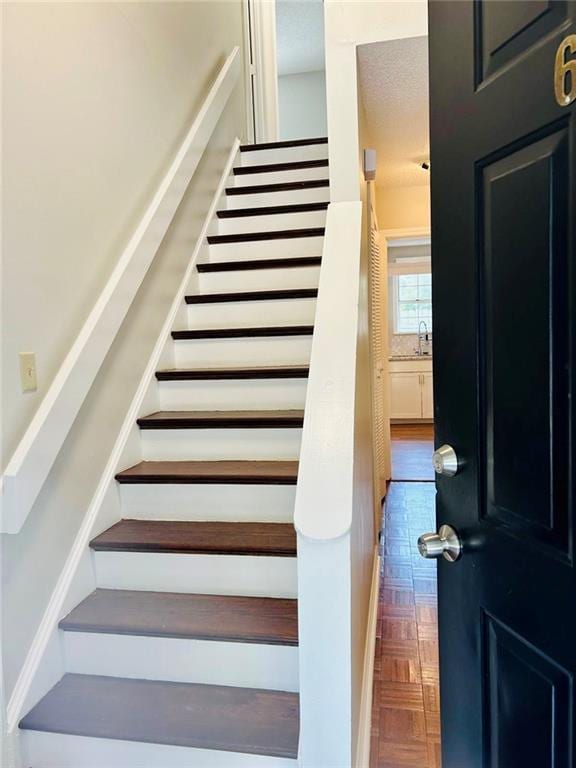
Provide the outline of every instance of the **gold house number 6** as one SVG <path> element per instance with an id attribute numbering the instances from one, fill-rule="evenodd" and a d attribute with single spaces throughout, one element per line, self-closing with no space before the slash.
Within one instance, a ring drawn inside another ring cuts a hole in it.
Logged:
<path id="1" fill-rule="evenodd" d="M 555 72 L 554 83 L 556 100 L 559 105 L 563 107 L 567 106 L 576 100 L 576 58 L 571 59 L 567 57 L 572 54 L 576 54 L 576 33 L 565 38 L 558 48 L 555 60 Z"/>

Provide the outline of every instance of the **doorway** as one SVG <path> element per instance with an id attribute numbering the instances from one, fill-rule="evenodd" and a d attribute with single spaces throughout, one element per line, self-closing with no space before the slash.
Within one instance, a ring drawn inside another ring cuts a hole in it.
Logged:
<path id="1" fill-rule="evenodd" d="M 379 270 L 375 270 L 385 286 L 384 310 L 381 314 L 381 335 L 385 342 L 384 388 L 388 391 L 387 419 L 390 423 L 390 470 L 381 522 L 380 554 L 382 563 L 376 636 L 370 768 L 441 768 L 437 590 L 437 562 L 421 558 L 415 543 L 422 532 L 435 530 L 435 476 L 431 461 L 434 448 L 432 280 L 430 222 L 427 39 L 421 37 L 360 46 L 358 50 L 361 138 L 376 150 L 377 168 L 373 191 L 379 226 Z"/>

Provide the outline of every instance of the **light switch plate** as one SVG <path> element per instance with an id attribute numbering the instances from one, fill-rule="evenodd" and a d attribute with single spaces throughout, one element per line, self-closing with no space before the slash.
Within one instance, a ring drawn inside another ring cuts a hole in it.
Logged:
<path id="1" fill-rule="evenodd" d="M 35 353 L 20 353 L 20 375 L 22 391 L 24 392 L 35 391 L 37 388 L 37 378 Z"/>

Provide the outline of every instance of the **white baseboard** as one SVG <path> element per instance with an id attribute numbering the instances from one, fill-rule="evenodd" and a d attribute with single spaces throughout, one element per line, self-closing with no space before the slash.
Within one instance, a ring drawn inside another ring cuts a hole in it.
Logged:
<path id="1" fill-rule="evenodd" d="M 165 235 L 238 79 L 241 57 L 236 46 L 223 65 L 175 158 L 78 335 L 3 473 L 1 485 L 0 532 L 15 534 L 21 529 L 45 481 L 74 421 Z"/>
<path id="2" fill-rule="evenodd" d="M 72 585 L 79 565 L 92 536 L 95 523 L 121 461 L 123 454 L 153 377 L 181 306 L 200 251 L 204 243 L 208 229 L 215 215 L 238 152 L 240 142 L 237 138 L 232 147 L 225 167 L 188 265 L 140 382 L 96 490 L 38 628 L 7 706 L 7 724 L 9 733 L 16 730 L 26 704 L 29 691 L 43 661 L 50 641 L 57 627 L 67 595 Z"/>
<path id="3" fill-rule="evenodd" d="M 374 560 L 365 651 L 362 687 L 360 717 L 356 755 L 355 768 L 369 768 L 370 762 L 371 728 L 371 721 L 373 690 L 374 660 L 378 609 L 381 559 L 376 550 Z"/>

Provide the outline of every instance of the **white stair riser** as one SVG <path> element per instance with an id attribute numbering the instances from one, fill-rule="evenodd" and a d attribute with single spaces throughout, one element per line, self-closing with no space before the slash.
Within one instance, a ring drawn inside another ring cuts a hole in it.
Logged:
<path id="1" fill-rule="evenodd" d="M 222 428 L 218 429 L 187 429 L 141 430 L 142 453 L 144 460 L 176 461 L 183 460 L 264 460 L 268 459 L 283 460 L 296 460 L 299 456 L 302 432 L 300 428 Z"/>
<path id="2" fill-rule="evenodd" d="M 125 484 L 120 486 L 123 515 L 128 519 L 258 522 L 292 522 L 295 498 L 295 485 L 225 485 L 203 484 Z"/>
<path id="3" fill-rule="evenodd" d="M 328 166 L 319 166 L 321 167 L 303 168 L 290 170 L 276 171 L 267 171 L 260 173 L 254 173 L 234 175 L 233 179 L 235 187 L 297 182 L 315 179 L 324 179 L 328 178 Z"/>
<path id="4" fill-rule="evenodd" d="M 211 594 L 297 598 L 297 573 L 296 558 L 259 556 L 211 555 L 135 552 L 95 552 L 94 557 L 98 586 L 102 588 Z"/>
<path id="5" fill-rule="evenodd" d="M 311 237 L 304 237 L 262 240 L 256 241 L 224 243 L 210 244 L 209 249 L 209 262 L 215 262 L 256 259 L 261 258 L 282 258 L 294 256 L 322 256 L 324 236 L 313 236 Z"/>
<path id="6" fill-rule="evenodd" d="M 315 298 L 291 299 L 221 302 L 202 304 L 189 305 L 187 313 L 188 328 L 192 329 L 257 327 L 264 324 L 273 326 L 282 325 L 312 325 L 314 321 L 316 302 Z"/>
<path id="7" fill-rule="evenodd" d="M 226 195 L 226 208 L 231 209 L 275 206 L 314 202 L 328 202 L 330 198 L 329 186 L 317 187 L 293 190 L 286 190 L 271 192 L 262 192 L 233 195 Z"/>
<path id="8" fill-rule="evenodd" d="M 295 768 L 298 762 L 291 759 L 163 745 L 84 737 L 31 731 L 23 732 L 22 742 L 25 764 L 42 768 Z"/>
<path id="9" fill-rule="evenodd" d="M 72 673 L 219 685 L 259 688 L 297 692 L 298 688 L 298 647 L 174 638 L 78 632 L 63 632 L 66 671 Z"/>
<path id="10" fill-rule="evenodd" d="M 314 227 L 325 227 L 326 210 L 293 213 L 275 214 L 244 217 L 218 218 L 218 234 L 235 234 L 266 231 L 280 231 L 290 229 L 298 229 Z"/>
<path id="11" fill-rule="evenodd" d="M 269 269 L 236 270 L 212 273 L 199 273 L 196 284 L 200 293 L 209 293 L 297 288 L 318 288 L 320 271 L 320 266 L 310 267 L 292 267 Z"/>
<path id="12" fill-rule="evenodd" d="M 240 160 L 242 166 L 272 164 L 287 162 L 298 162 L 302 161 L 328 158 L 328 143 L 314 144 L 295 147 L 256 150 L 245 152 L 240 152 Z"/>
<path id="13" fill-rule="evenodd" d="M 167 381 L 159 382 L 160 410 L 239 410 L 304 409 L 307 379 L 303 379 L 278 379 L 183 381 Z"/>
<path id="14" fill-rule="evenodd" d="M 295 336 L 287 337 L 179 340 L 175 344 L 175 366 L 195 368 L 212 366 L 257 365 L 309 364 L 312 340 L 312 336 Z"/>

